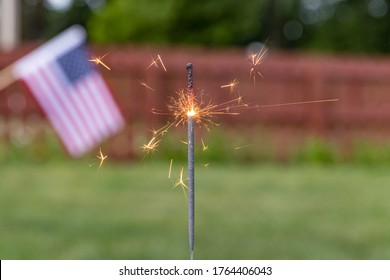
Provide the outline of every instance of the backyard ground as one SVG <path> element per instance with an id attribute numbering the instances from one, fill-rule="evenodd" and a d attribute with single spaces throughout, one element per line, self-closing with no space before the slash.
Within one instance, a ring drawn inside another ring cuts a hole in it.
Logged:
<path id="1" fill-rule="evenodd" d="M 299 165 L 295 166 L 265 165 L 224 165 L 210 164 L 207 168 L 199 165 L 196 170 L 196 204 L 195 259 L 390 259 L 390 174 L 388 166 L 379 167 Z M 108 162 L 100 170 L 86 162 L 76 162 L 65 161 L 37 165 L 18 163 L 0 166 L 0 259 L 186 259 L 190 256 L 188 251 L 186 198 L 180 187 L 172 189 L 179 177 L 181 165 L 174 161 L 171 179 L 167 179 L 169 162 L 157 162 L 146 161 L 135 164 L 115 164 Z"/>

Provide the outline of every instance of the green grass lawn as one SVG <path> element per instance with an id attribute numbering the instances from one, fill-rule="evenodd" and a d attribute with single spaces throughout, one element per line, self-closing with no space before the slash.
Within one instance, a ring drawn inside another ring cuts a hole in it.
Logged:
<path id="1" fill-rule="evenodd" d="M 207 168 L 200 166 L 196 169 L 196 219 L 195 258 L 200 259 L 390 259 L 390 173 L 387 167 L 368 168 L 347 166 L 255 166 L 211 165 Z M 189 255 L 187 233 L 187 211 L 186 198 L 180 188 L 172 189 L 179 175 L 180 167 L 175 162 L 171 181 L 167 178 L 169 163 L 155 163 L 148 161 L 140 164 L 107 164 L 98 170 L 84 162 L 71 162 L 36 165 L 18 164 L 0 166 L 0 259 L 187 259 Z"/>

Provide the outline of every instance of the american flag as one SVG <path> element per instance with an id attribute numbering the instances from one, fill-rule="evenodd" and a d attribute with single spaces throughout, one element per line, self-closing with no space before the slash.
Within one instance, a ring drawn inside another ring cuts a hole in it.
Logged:
<path id="1" fill-rule="evenodd" d="M 16 77 L 23 80 L 51 123 L 70 155 L 76 157 L 81 156 L 96 146 L 110 136 L 116 133 L 124 127 L 125 122 L 116 102 L 103 78 L 95 68 L 95 65 L 88 61 L 91 57 L 86 47 L 86 32 L 81 26 L 73 26 L 18 61 L 13 66 L 13 72 Z"/>

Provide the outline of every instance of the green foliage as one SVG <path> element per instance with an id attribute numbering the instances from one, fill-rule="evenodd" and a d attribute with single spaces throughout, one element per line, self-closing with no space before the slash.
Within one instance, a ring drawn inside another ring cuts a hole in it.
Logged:
<path id="1" fill-rule="evenodd" d="M 386 143 L 379 144 L 374 142 L 362 139 L 359 139 L 353 142 L 352 148 L 352 152 L 350 162 L 362 164 L 367 166 L 385 164 L 390 164 L 390 145 Z"/>
<path id="2" fill-rule="evenodd" d="M 125 1 L 119 0 L 112 0 L 107 5 L 106 9 L 92 17 L 89 23 L 89 33 L 93 41 L 100 42 L 126 42 L 130 41 L 147 42 L 160 42 L 165 41 L 169 30 L 170 19 L 172 18 L 172 11 L 175 0 L 168 0 L 164 1 L 156 0 L 137 1 L 133 0 Z"/>
<path id="3" fill-rule="evenodd" d="M 305 26 L 306 34 L 299 46 L 304 48 L 329 51 L 372 52 L 390 52 L 389 37 L 390 17 L 385 13 L 383 16 L 377 17 L 370 15 L 368 6 L 372 3 L 381 1 L 342 1 L 334 7 L 332 18 Z M 388 1 L 385 2 L 390 5 Z"/>
<path id="4" fill-rule="evenodd" d="M 210 45 L 224 45 L 246 43 L 254 39 L 260 27 L 259 13 L 264 5 L 262 1 L 249 0 L 238 5 L 236 0 L 214 1 L 165 0 L 167 1 L 151 0 L 140 1 L 132 0 L 127 1 L 113 0 L 107 3 L 106 9 L 92 17 L 88 25 L 92 41 L 100 42 L 128 42 L 157 42 L 184 43 Z"/>
<path id="5" fill-rule="evenodd" d="M 320 164 L 330 164 L 334 163 L 338 161 L 337 150 L 336 148 L 332 146 L 324 140 L 316 138 L 309 138 L 300 148 L 299 146 L 293 157 L 294 162 L 300 162 Z"/>
<path id="6" fill-rule="evenodd" d="M 390 52 L 390 17 L 386 15 L 390 9 L 390 4 L 387 0 L 369 1 L 364 0 L 354 1 L 316 1 L 284 0 L 279 1 L 269 0 L 265 1 L 249 0 L 240 2 L 236 0 L 211 1 L 169 0 L 163 1 L 153 0 L 135 1 L 112 0 L 108 2 L 105 9 L 93 15 L 88 22 L 91 39 L 95 42 L 125 42 L 190 44 L 195 45 L 244 45 L 254 41 L 264 40 L 269 37 L 269 45 L 281 48 L 295 48 L 326 51 L 385 52 Z M 292 39 L 286 36 L 286 25 L 292 21 L 300 30 L 297 38 Z"/>
<path id="7" fill-rule="evenodd" d="M 73 6 L 67 11 L 54 11 L 45 8 L 44 1 L 23 1 L 23 39 L 49 38 L 72 24 L 87 26 L 92 42 L 105 43 L 124 43 L 128 42 L 139 43 L 208 45 L 209 46 L 243 46 L 254 41 L 268 40 L 268 45 L 276 48 L 342 52 L 380 52 L 385 53 L 390 51 L 390 0 L 358 0 L 354 1 L 332 0 L 325 1 L 315 0 L 262 0 L 220 0 L 216 1 L 200 0 L 196 1 L 184 0 L 106 0 L 106 6 L 95 9 L 89 7 L 86 0 L 73 0 Z"/>
<path id="8" fill-rule="evenodd" d="M 17 140 L 19 139 L 12 139 L 12 136 L 9 140 L 1 139 L 0 137 L 0 164 L 8 165 L 11 164 L 21 164 L 26 163 L 43 164 L 57 162 L 63 162 L 69 160 L 70 158 L 66 153 L 60 143 L 58 138 L 51 129 L 47 129 L 38 137 L 28 140 L 30 142 L 24 143 Z M 25 136 L 23 137 L 26 139 L 29 137 Z"/>
<path id="9" fill-rule="evenodd" d="M 200 130 L 195 139 L 195 157 L 198 164 L 205 165 L 218 163 L 225 164 L 251 164 L 266 163 L 277 164 L 281 163 L 292 164 L 335 165 L 350 164 L 368 166 L 390 165 L 390 145 L 386 143 L 381 143 L 365 138 L 353 140 L 346 150 L 338 143 L 332 142 L 323 138 L 307 138 L 298 145 L 290 145 L 286 147 L 279 147 L 274 135 L 264 127 L 259 126 L 255 129 L 243 127 L 233 129 L 229 131 L 216 127 L 211 131 L 202 135 Z M 48 129 L 27 143 L 13 139 L 0 139 L 0 165 L 31 163 L 48 164 L 55 162 L 64 162 L 72 160 L 66 153 L 52 130 Z M 186 164 L 187 160 L 187 134 L 186 127 L 179 127 L 163 136 L 156 150 L 146 155 L 141 146 L 151 140 L 143 136 L 146 129 L 141 125 L 137 131 L 133 146 L 139 161 L 150 162 L 169 162 L 172 158 L 177 163 Z M 95 159 L 95 154 L 91 152 L 80 160 L 87 161 L 90 165 Z"/>

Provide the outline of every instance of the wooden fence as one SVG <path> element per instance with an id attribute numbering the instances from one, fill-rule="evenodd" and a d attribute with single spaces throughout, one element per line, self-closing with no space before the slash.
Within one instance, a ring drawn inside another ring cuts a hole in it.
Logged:
<path id="1" fill-rule="evenodd" d="M 346 145 L 356 137 L 389 140 L 390 132 L 390 59 L 386 57 L 370 57 L 343 55 L 332 56 L 328 55 L 288 53 L 269 51 L 264 62 L 259 68 L 263 77 L 257 76 L 255 83 L 249 76 L 251 68 L 247 60 L 248 54 L 243 50 L 213 50 L 199 49 L 138 47 L 130 46 L 113 46 L 93 49 L 94 54 L 102 55 L 109 52 L 104 61 L 111 67 L 111 71 L 101 68 L 102 73 L 107 79 L 128 121 L 127 130 L 109 142 L 113 153 L 122 158 L 134 156 L 134 133 L 134 124 L 141 123 L 150 128 L 158 126 L 166 122 L 169 116 L 152 114 L 152 108 L 166 110 L 166 105 L 177 90 L 186 88 L 186 62 L 192 62 L 194 66 L 195 89 L 198 93 L 202 92 L 215 103 L 221 103 L 233 98 L 238 94 L 251 105 L 268 105 L 320 100 L 339 99 L 338 102 L 270 107 L 242 110 L 238 116 L 226 115 L 220 116 L 217 121 L 228 128 L 240 126 L 255 127 L 261 125 L 273 132 L 281 148 L 313 135 L 337 141 Z M 28 119 L 33 115 L 35 119 L 40 116 L 36 105 L 18 82 L 0 92 L 0 115 L 3 123 L 12 118 Z M 37 45 L 25 45 L 11 54 L 0 54 L 0 69 L 4 67 Z M 230 83 L 234 78 L 240 82 L 233 92 L 220 86 Z M 158 53 L 162 59 L 167 71 L 161 65 L 148 67 Z M 3 134 L 7 133 L 7 126 L 3 126 Z M 144 87 L 143 82 L 155 90 Z"/>

